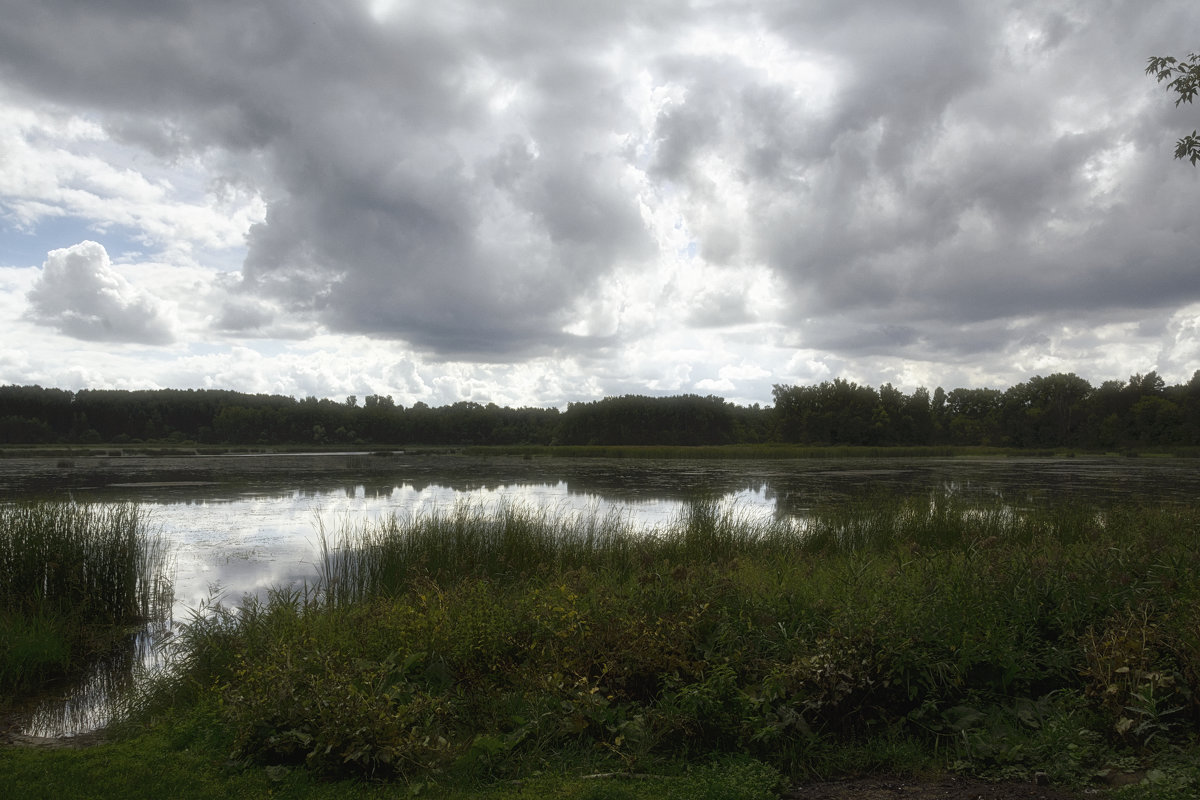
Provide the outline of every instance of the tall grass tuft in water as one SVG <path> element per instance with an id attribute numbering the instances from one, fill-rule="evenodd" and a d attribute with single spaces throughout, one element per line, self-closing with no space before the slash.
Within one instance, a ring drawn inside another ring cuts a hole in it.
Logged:
<path id="1" fill-rule="evenodd" d="M 764 547 L 797 547 L 789 527 L 779 522 L 753 520 L 730 504 L 702 497 L 686 505 L 678 517 L 662 528 L 647 531 L 633 524 L 624 513 L 566 512 L 511 503 L 460 503 L 447 510 L 433 510 L 405 518 L 394 515 L 372 522 L 348 523 L 332 535 L 322 528 L 319 533 L 322 555 L 319 567 L 319 595 L 336 606 L 380 596 L 393 596 L 407 590 L 416 579 L 429 579 L 442 582 L 474 578 L 506 583 L 584 568 L 624 577 L 648 564 L 726 561 Z"/>
<path id="2" fill-rule="evenodd" d="M 322 554 L 319 570 L 319 594 L 330 604 L 343 605 L 378 596 L 393 596 L 407 590 L 415 579 L 446 581 L 469 577 L 511 582 L 535 574 L 576 568 L 585 564 L 596 567 L 621 563 L 638 544 L 628 521 L 618 512 L 602 515 L 581 513 L 563 514 L 513 503 L 486 504 L 460 503 L 447 510 L 433 510 L 408 517 L 393 515 L 373 522 L 347 523 L 332 536 L 322 527 L 318 533 Z"/>
<path id="3" fill-rule="evenodd" d="M 149 533 L 145 512 L 131 504 L 96 506 L 73 503 L 39 503 L 23 505 L 0 506 L 0 608 L 13 612 L 26 613 L 48 609 L 72 613 L 87 623 L 112 624 L 149 619 L 159 611 L 167 581 L 165 571 L 167 552 L 160 538 Z"/>
<path id="4" fill-rule="evenodd" d="M 897 495 L 884 493 L 857 501 L 833 504 L 814 509 L 805 526 L 804 548 L 807 553 L 882 553 L 898 550 L 970 550 L 983 543 L 987 545 L 998 543 L 1029 545 L 1048 536 L 1063 543 L 1091 538 L 1102 525 L 1107 512 L 1094 506 L 1064 503 L 1023 508 L 1006 502 L 984 502 L 950 493 L 934 492 L 929 494 Z"/>
<path id="5" fill-rule="evenodd" d="M 43 502 L 39 503 L 0 505 L 0 628 L 5 633 L 0 651 L 0 685 L 23 685 L 50 674 L 65 672 L 83 651 L 102 646 L 111 629 L 155 618 L 169 610 L 173 592 L 168 574 L 169 554 L 161 538 L 149 530 L 145 512 L 131 504 L 109 505 Z"/>

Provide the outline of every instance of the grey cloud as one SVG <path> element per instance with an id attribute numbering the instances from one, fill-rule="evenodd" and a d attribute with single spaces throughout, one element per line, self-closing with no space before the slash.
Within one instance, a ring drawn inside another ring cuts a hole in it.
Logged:
<path id="1" fill-rule="evenodd" d="M 288 313 L 344 331 L 405 338 L 420 347 L 449 356 L 534 352 L 574 341 L 560 333 L 567 309 L 615 264 L 647 256 L 652 248 L 634 197 L 621 185 L 626 162 L 610 134 L 625 125 L 621 81 L 590 41 L 571 13 L 557 12 L 559 27 L 540 33 L 534 57 L 514 44 L 529 35 L 526 19 L 514 16 L 411 14 L 378 25 L 355 3 L 213 3 L 145 12 L 125 6 L 59 6 L 57 15 L 22 4 L 0 35 L 5 80 L 59 98 L 97 107 L 120 138 L 163 154 L 216 147 L 264 155 L 268 217 L 250 233 L 243 288 L 282 303 Z M 530 142 L 538 156 L 510 162 L 492 183 L 487 168 L 513 153 L 494 142 L 492 124 Z M 488 107 L 496 89 L 489 81 L 511 83 L 528 113 L 496 117 Z"/>
<path id="2" fill-rule="evenodd" d="M 167 344 L 174 340 L 174 335 L 165 305 L 152 296 L 132 286 L 114 269 L 103 246 L 93 241 L 85 241 L 68 248 L 51 251 L 43 265 L 41 273 L 27 297 L 30 307 L 28 316 L 37 323 L 55 328 L 66 335 L 83 340 L 148 344 Z"/>
<path id="3" fill-rule="evenodd" d="M 900 354 L 905 352 L 913 345 L 921 341 L 920 333 L 914 328 L 902 325 L 863 326 L 855 325 L 842 330 L 824 331 L 815 336 L 806 337 L 805 344 L 809 346 L 844 353 L 885 353 Z"/>
<path id="4" fill-rule="evenodd" d="M 903 2 L 611 3 L 400 4 L 394 17 L 373 20 L 362 4 L 347 2 L 78 3 L 65 0 L 2 0 L 0 80 L 11 89 L 91 109 L 116 137 L 166 157 L 225 151 L 231 180 L 254 180 L 268 203 L 267 218 L 250 232 L 238 301 L 215 322 L 223 330 L 264 330 L 268 307 L 294 325 L 404 339 L 440 357 L 513 360 L 550 351 L 612 344 L 562 334 L 572 312 L 618 266 L 653 262 L 658 253 L 642 222 L 641 204 L 677 196 L 702 257 L 715 264 L 767 266 L 783 281 L 797 338 L 845 355 L 938 353 L 950 358 L 997 352 L 1019 341 L 1005 322 L 1029 316 L 1084 318 L 1174 307 L 1200 298 L 1200 230 L 1187 197 L 1194 176 L 1168 158 L 1176 133 L 1190 124 L 1141 72 L 1146 56 L 1177 49 L 1177 33 L 1200 28 L 1200 6 L 1168 2 Z M 740 55 L 698 53 L 679 43 L 706 24 L 737 34 L 778 36 L 793 52 L 834 69 L 828 103 Z M 689 320 L 696 325 L 727 325 L 744 318 L 744 301 L 729 293 L 710 295 Z M 681 90 L 645 130 L 635 99 L 640 81 Z"/>
<path id="5" fill-rule="evenodd" d="M 696 305 L 687 316 L 687 323 L 693 327 L 708 328 L 730 326 L 752 321 L 753 317 L 747 307 L 745 295 L 734 287 L 724 289 L 715 288 L 701 294 Z"/>
<path id="6" fill-rule="evenodd" d="M 1082 7 L 1070 23 L 1049 19 L 1043 44 L 1051 64 L 1036 75 L 1040 84 L 1021 84 L 1021 107 L 1007 105 L 1020 70 L 1000 46 L 996 15 L 945 13 L 948 6 L 923 4 L 911 22 L 886 9 L 873 22 L 849 5 L 846 20 L 864 20 L 857 45 L 845 37 L 846 22 L 829 30 L 837 53 L 857 55 L 830 118 L 828 155 L 778 142 L 784 158 L 780 173 L 804 175 L 796 191 L 774 190 L 764 182 L 746 186 L 759 211 L 749 218 L 762 245 L 758 255 L 794 286 L 797 317 L 823 317 L 852 309 L 926 323 L 955 325 L 1061 310 L 1078 317 L 1090 309 L 1162 308 L 1200 297 L 1200 232 L 1194 218 L 1179 219 L 1178 194 L 1189 177 L 1161 156 L 1127 148 L 1127 131 L 1139 129 L 1140 63 L 1099 65 L 1090 62 L 1114 39 L 1136 29 L 1133 4 L 1118 4 L 1113 14 L 1095 14 Z M 793 18 L 789 33 L 798 46 L 830 40 L 811 32 L 811 19 Z M 1105 102 L 1081 121 L 1072 93 Z M 1117 185 L 1097 184 L 1096 171 L 1115 158 Z M 851 352 L 876 352 L 869 343 L 854 339 L 827 343 Z M 796 126 L 794 138 L 802 140 L 821 125 Z M 896 350 L 881 336 L 877 353 Z M 810 4 L 796 5 L 788 14 L 806 14 Z M 1098 91 L 1111 76 L 1112 97 Z M 1061 75 L 1061 86 L 1047 81 Z"/>
<path id="7" fill-rule="evenodd" d="M 263 304 L 253 300 L 241 299 L 233 299 L 227 303 L 213 324 L 217 330 L 241 332 L 260 330 L 267 326 L 275 317 L 272 310 Z"/>
<path id="8" fill-rule="evenodd" d="M 1063 329 L 1070 329 L 1069 346 L 1073 351 L 1084 352 L 1103 346 L 1103 339 L 1094 332 L 1108 323 L 1126 323 L 1139 320 L 1137 315 L 1126 312 L 1118 316 L 1095 310 L 1055 310 L 1048 313 L 1031 313 L 1018 319 L 1009 318 L 978 321 L 973 319 L 951 320 L 930 319 L 912 323 L 913 315 L 898 312 L 867 319 L 844 315 L 836 315 L 795 326 L 779 341 L 780 346 L 833 353 L 854 363 L 868 363 L 874 358 L 978 367 L 1009 363 L 1013 354 L 1023 350 L 1048 352 L 1055 339 L 1045 331 L 1052 331 L 1058 339 Z M 1155 336 L 1154 330 L 1139 330 L 1137 336 L 1142 342 Z M 1161 328 L 1161 320 L 1154 329 Z"/>
<path id="9" fill-rule="evenodd" d="M 255 297 L 236 293 L 239 286 L 235 284 L 216 293 L 218 304 L 215 314 L 210 317 L 210 329 L 218 334 L 258 338 L 303 340 L 313 336 L 314 327 L 281 314 L 278 307 Z"/>

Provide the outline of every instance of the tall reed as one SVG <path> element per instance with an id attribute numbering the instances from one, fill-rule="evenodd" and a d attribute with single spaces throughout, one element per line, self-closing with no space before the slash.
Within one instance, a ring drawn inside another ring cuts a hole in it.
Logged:
<path id="1" fill-rule="evenodd" d="M 94 505 L 79 503 L 35 503 L 0 505 L 0 611 L 20 615 L 65 614 L 85 624 L 111 625 L 150 619 L 169 607 L 172 589 L 168 574 L 169 554 L 161 537 L 150 531 L 146 513 L 134 504 Z"/>
<path id="2" fill-rule="evenodd" d="M 399 594 L 416 578 L 453 579 L 473 577 L 504 581 L 581 568 L 625 574 L 648 563 L 727 560 L 772 541 L 776 547 L 785 539 L 783 523 L 753 521 L 730 505 L 704 497 L 687 504 L 676 519 L 665 526 L 645 531 L 620 511 L 565 512 L 513 503 L 460 503 L 447 510 L 434 510 L 405 518 L 393 515 L 371 523 L 347 523 L 334 534 L 321 528 L 318 534 L 322 552 L 318 581 L 321 595 L 334 605 L 357 602 L 372 596 Z"/>
<path id="3" fill-rule="evenodd" d="M 883 493 L 850 502 L 842 502 L 813 509 L 804 525 L 803 549 L 810 554 L 825 553 L 887 552 L 898 549 L 947 550 L 969 551 L 983 545 L 1026 545 L 1049 538 L 1064 544 L 1092 538 L 1104 528 L 1112 510 L 1095 506 L 1066 502 L 1029 507 L 1012 504 L 998 498 L 982 501 L 947 492 L 936 491 L 926 494 L 902 495 Z"/>
<path id="4" fill-rule="evenodd" d="M 464 502 L 445 510 L 434 510 L 404 517 L 395 514 L 370 523 L 347 522 L 333 534 L 321 527 L 318 534 L 322 552 L 318 579 L 319 591 L 325 600 L 336 605 L 356 602 L 372 596 L 398 594 L 418 577 L 449 578 L 472 576 L 500 580 L 513 579 L 550 568 L 569 568 L 583 565 L 600 566 L 631 545 L 631 529 L 623 515 L 615 512 L 604 515 L 579 513 L 559 514 L 514 503 L 485 504 Z"/>

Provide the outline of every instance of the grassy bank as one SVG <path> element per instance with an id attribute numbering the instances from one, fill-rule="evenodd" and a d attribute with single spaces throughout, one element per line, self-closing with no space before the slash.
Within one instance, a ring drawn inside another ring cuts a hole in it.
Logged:
<path id="1" fill-rule="evenodd" d="M 168 555 L 158 538 L 149 531 L 144 513 L 132 505 L 97 506 L 69 503 L 0 504 L 0 690 L 14 693 L 79 670 L 92 657 L 106 649 L 127 625 L 143 622 L 169 609 Z"/>
<path id="2" fill-rule="evenodd" d="M 856 773 L 946 770 L 1027 780 L 1040 771 L 1057 783 L 1080 788 L 1123 773 L 1140 782 L 1122 797 L 1189 797 L 1200 793 L 1200 577 L 1194 568 L 1200 508 L 968 506 L 954 496 L 887 497 L 820 510 L 807 525 L 752 519 L 715 502 L 697 501 L 673 524 L 645 536 L 617 516 L 562 515 L 514 506 L 469 506 L 327 532 L 324 559 L 313 584 L 234 611 L 218 605 L 199 612 L 177 639 L 178 673 L 144 692 L 130 726 L 147 752 L 177 753 L 194 780 L 188 794 L 348 796 L 372 780 L 381 796 L 712 797 L 771 797 L 784 782 Z M 77 769 L 90 754 L 3 754 L 0 781 Z M 183 781 L 177 768 L 163 764 L 159 782 Z M 586 777 L 609 774 L 644 776 L 627 780 Z M 124 743 L 103 750 L 125 758 Z"/>
<path id="3" fill-rule="evenodd" d="M 147 709 L 183 702 L 207 709 L 229 734 L 232 750 L 247 763 L 304 767 L 318 773 L 422 782 L 514 779 L 572 762 L 581 771 L 655 771 L 662 764 L 701 763 L 717 754 L 745 753 L 792 779 L 857 770 L 908 770 L 936 763 L 986 775 L 1027 777 L 1041 770 L 1058 782 L 1082 784 L 1104 769 L 1161 768 L 1193 742 L 1200 710 L 1200 580 L 1192 569 L 1200 509 L 965 507 L 953 497 L 888 498 L 822 512 L 802 531 L 785 522 L 753 522 L 715 503 L 697 501 L 677 523 L 646 537 L 616 518 L 559 517 L 515 507 L 469 507 L 345 530 L 328 538 L 321 579 L 309 592 L 283 591 L 236 614 L 218 606 L 197 617 L 178 642 L 186 675 L 147 699 Z M 1196 774 L 1174 770 L 1173 779 L 1194 782 Z"/>

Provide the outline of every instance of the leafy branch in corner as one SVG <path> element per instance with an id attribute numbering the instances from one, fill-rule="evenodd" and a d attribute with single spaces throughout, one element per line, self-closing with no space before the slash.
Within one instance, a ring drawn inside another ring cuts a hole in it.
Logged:
<path id="1" fill-rule="evenodd" d="M 1167 89 L 1177 94 L 1176 107 L 1185 102 L 1191 103 L 1200 88 L 1200 53 L 1191 53 L 1185 59 L 1180 60 L 1170 56 L 1149 58 L 1145 73 L 1154 76 L 1159 83 L 1167 81 Z M 1193 166 L 1200 162 L 1200 131 L 1195 130 L 1190 134 L 1178 140 L 1175 155 L 1177 159 L 1189 159 Z"/>

